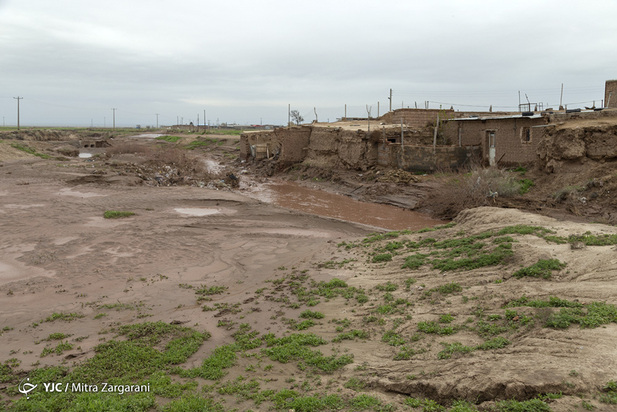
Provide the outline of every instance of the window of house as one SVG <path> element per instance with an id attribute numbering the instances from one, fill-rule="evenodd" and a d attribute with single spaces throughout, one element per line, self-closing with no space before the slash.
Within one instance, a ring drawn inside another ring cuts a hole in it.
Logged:
<path id="1" fill-rule="evenodd" d="M 530 143 L 531 141 L 531 129 L 528 127 L 523 127 L 521 130 L 521 139 L 522 143 Z"/>

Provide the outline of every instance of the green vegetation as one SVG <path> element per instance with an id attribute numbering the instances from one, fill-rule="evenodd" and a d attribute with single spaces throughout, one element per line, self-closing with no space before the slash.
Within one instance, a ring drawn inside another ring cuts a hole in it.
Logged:
<path id="1" fill-rule="evenodd" d="M 135 215 L 135 213 L 134 212 L 126 211 L 118 211 L 108 210 L 110 211 L 105 211 L 103 217 L 106 219 L 112 219 L 129 217 Z"/>
<path id="2" fill-rule="evenodd" d="M 180 136 L 169 136 L 165 135 L 167 136 L 160 136 L 155 138 L 156 140 L 160 140 L 172 143 L 174 143 L 178 142 L 181 138 Z"/>
<path id="3" fill-rule="evenodd" d="M 309 366 L 324 372 L 332 372 L 354 361 L 352 355 L 344 355 L 337 357 L 336 355 L 324 356 L 320 351 L 309 348 L 325 344 L 326 341 L 314 334 L 294 334 L 281 338 L 276 338 L 271 334 L 263 337 L 267 344 L 267 348 L 262 349 L 262 353 L 267 356 L 272 360 L 283 363 L 287 363 L 291 361 L 300 361 L 300 367 Z"/>
<path id="4" fill-rule="evenodd" d="M 539 399 L 533 399 L 525 401 L 507 400 L 497 402 L 494 409 L 498 412 L 549 412 L 551 411 L 550 407 L 546 403 Z"/>
<path id="5" fill-rule="evenodd" d="M 532 265 L 525 268 L 518 270 L 512 275 L 519 278 L 524 277 L 541 277 L 545 279 L 549 279 L 552 275 L 552 271 L 559 270 L 563 269 L 566 265 L 566 264 L 556 259 L 541 259 L 536 263 Z"/>
<path id="6" fill-rule="evenodd" d="M 322 319 L 326 316 L 322 313 L 320 312 L 316 312 L 309 310 L 303 311 L 300 315 L 301 318 L 310 319 Z"/>
<path id="7" fill-rule="evenodd" d="M 617 404 L 617 382 L 611 380 L 604 386 L 603 391 L 604 392 L 600 397 L 600 402 L 608 404 Z"/>
<path id="8" fill-rule="evenodd" d="M 16 143 L 12 143 L 11 146 L 12 147 L 16 149 L 35 156 L 45 159 L 49 159 L 52 157 L 48 155 L 36 152 L 36 150 L 31 148 L 27 146 L 21 145 Z"/>
<path id="9" fill-rule="evenodd" d="M 534 182 L 532 180 L 528 179 L 521 179 L 520 181 L 519 179 L 520 187 L 519 192 L 521 195 L 525 194 L 534 186 Z"/>
<path id="10" fill-rule="evenodd" d="M 490 339 L 479 345 L 473 346 L 467 346 L 463 345 L 459 342 L 447 343 L 440 343 L 445 347 L 442 351 L 438 353 L 438 359 L 449 359 L 455 354 L 463 354 L 472 352 L 478 350 L 488 350 L 499 349 L 504 347 L 510 344 L 510 341 L 502 337 L 495 337 L 497 338 Z"/>
<path id="11" fill-rule="evenodd" d="M 333 337 L 332 342 L 340 342 L 344 340 L 369 339 L 368 338 L 370 337 L 369 333 L 363 330 L 359 330 L 355 329 L 347 332 L 342 333 L 338 335 L 334 338 Z"/>
<path id="12" fill-rule="evenodd" d="M 207 147 L 213 145 L 220 146 L 225 143 L 223 142 L 225 141 L 213 138 L 197 138 L 199 139 L 193 141 L 184 147 L 189 150 L 193 150 L 202 147 Z"/>
<path id="13" fill-rule="evenodd" d="M 83 318 L 85 315 L 78 313 L 53 313 L 53 314 L 44 319 L 42 322 L 53 322 L 57 320 L 60 320 L 68 322 L 72 321 L 76 319 Z"/>
<path id="14" fill-rule="evenodd" d="M 221 294 L 225 292 L 228 288 L 229 287 L 223 286 L 214 286 L 208 287 L 205 285 L 201 285 L 199 288 L 195 289 L 195 294 L 201 296 L 208 296 L 212 295 Z"/>
<path id="15" fill-rule="evenodd" d="M 44 348 L 40 356 L 43 357 L 47 356 L 47 355 L 55 353 L 55 354 L 60 355 L 65 351 L 73 349 L 74 345 L 67 342 L 60 342 L 56 347 L 52 348 Z"/>
<path id="16" fill-rule="evenodd" d="M 373 263 L 385 262 L 392 261 L 392 256 L 390 253 L 386 253 L 384 254 L 378 254 L 373 257 L 372 260 Z"/>
<path id="17" fill-rule="evenodd" d="M 156 396 L 168 398 L 181 398 L 186 391 L 195 387 L 195 383 L 174 383 L 168 374 L 173 365 L 184 363 L 199 347 L 210 334 L 197 332 L 191 329 L 158 322 L 123 326 L 117 329 L 117 333 L 124 336 L 126 340 L 113 340 L 98 345 L 95 349 L 95 356 L 69 370 L 63 367 L 47 367 L 31 370 L 28 374 L 31 383 L 40 385 L 44 382 L 56 382 L 63 385 L 78 382 L 105 382 L 115 385 L 150 385 L 151 392 L 128 393 L 123 396 L 109 393 L 68 392 L 32 392 L 28 399 L 24 397 L 17 399 L 11 406 L 11 410 L 42 410 L 56 412 L 68 410 L 148 410 L 156 405 Z M 2 381 L 17 386 L 22 376 L 10 366 L 5 364 L 1 369 Z M 60 342 L 55 348 L 47 348 L 41 355 L 60 354 L 72 348 L 72 344 Z M 54 338 L 60 336 L 52 334 Z"/>
<path id="18" fill-rule="evenodd" d="M 426 322 L 419 322 L 417 326 L 417 330 L 428 334 L 449 335 L 455 334 L 459 330 L 453 326 L 440 326 L 437 322 L 433 321 Z"/>

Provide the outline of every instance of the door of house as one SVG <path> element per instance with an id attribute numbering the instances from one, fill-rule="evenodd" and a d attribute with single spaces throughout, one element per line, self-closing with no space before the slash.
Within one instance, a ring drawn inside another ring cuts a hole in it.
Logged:
<path id="1" fill-rule="evenodd" d="M 486 132 L 486 146 L 485 146 L 488 150 L 488 158 L 489 166 L 495 166 L 496 162 L 495 160 L 496 154 L 496 147 L 495 136 L 496 134 L 494 130 L 489 130 L 487 131 Z"/>

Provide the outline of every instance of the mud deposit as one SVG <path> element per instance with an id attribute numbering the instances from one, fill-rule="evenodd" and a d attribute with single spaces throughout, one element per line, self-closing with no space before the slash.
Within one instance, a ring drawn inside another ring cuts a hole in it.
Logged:
<path id="1" fill-rule="evenodd" d="M 427 215 L 392 206 L 358 201 L 349 197 L 306 187 L 292 182 L 282 182 L 267 185 L 265 189 L 269 192 L 264 197 L 279 206 L 299 211 L 368 225 L 391 230 L 414 230 L 446 223 L 443 221 L 434 219 Z"/>
<path id="2" fill-rule="evenodd" d="M 146 180 L 130 173 L 140 159 L 133 154 L 108 158 L 47 160 L 32 156 L 1 161 L 0 177 L 0 409 L 62 411 L 77 405 L 104 405 L 94 410 L 329 411 L 558 411 L 613 411 L 616 398 L 617 340 L 617 229 L 612 226 L 561 221 L 516 210 L 487 207 L 465 210 L 447 225 L 395 208 L 379 207 L 306 189 L 290 183 L 272 185 L 265 192 L 281 207 L 230 190 L 220 179 L 211 188 L 194 186 L 148 186 Z M 19 383 L 29 377 L 35 385 L 50 380 L 61 382 L 151 384 L 152 392 L 125 394 L 31 392 L 29 400 L 18 391 Z M 112 219 L 103 217 L 107 211 L 128 212 Z M 233 154 L 233 143 L 216 147 Z M 396 228 L 392 233 L 374 226 Z"/>

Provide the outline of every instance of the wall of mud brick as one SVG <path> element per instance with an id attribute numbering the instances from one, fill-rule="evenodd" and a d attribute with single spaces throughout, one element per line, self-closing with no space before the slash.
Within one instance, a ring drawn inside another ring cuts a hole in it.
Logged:
<path id="1" fill-rule="evenodd" d="M 449 109 L 445 110 L 435 109 L 397 109 L 389 112 L 378 119 L 385 123 L 400 124 L 402 119 L 404 124 L 411 128 L 421 129 L 429 125 L 435 125 L 438 115 L 440 119 L 449 118 L 454 118 L 454 111 Z"/>
<path id="2" fill-rule="evenodd" d="M 376 164 L 377 160 L 377 151 L 375 142 L 379 135 L 379 131 L 373 131 L 370 135 L 365 131 L 359 130 L 355 131 L 338 128 L 317 128 L 312 128 L 307 154 L 306 162 L 314 166 L 323 167 L 343 167 L 355 169 L 365 169 Z"/>
<path id="3" fill-rule="evenodd" d="M 399 144 L 380 144 L 378 147 L 378 164 L 387 167 L 396 167 L 408 171 L 420 171 L 431 172 L 439 170 L 444 170 L 459 169 L 471 163 L 481 156 L 481 148 L 477 146 L 460 147 L 456 146 L 438 146 L 434 148 L 431 146 L 405 146 L 403 147 Z"/>
<path id="4" fill-rule="evenodd" d="M 260 154 L 258 160 L 269 154 L 270 156 L 277 155 L 279 160 L 284 163 L 295 163 L 302 162 L 305 158 L 311 132 L 311 127 L 294 127 L 292 128 L 280 128 L 269 131 L 250 132 L 242 134 L 240 140 L 240 159 L 248 160 L 251 156 L 251 146 L 255 147 Z"/>
<path id="5" fill-rule="evenodd" d="M 537 149 L 544 130 L 541 126 L 545 125 L 547 119 L 541 118 L 523 118 L 491 119 L 478 119 L 447 122 L 443 129 L 445 138 L 457 145 L 460 139 L 461 146 L 472 146 L 479 145 L 482 150 L 484 162 L 488 162 L 488 146 L 487 131 L 495 131 L 495 159 L 501 165 L 509 165 L 523 163 L 531 163 L 537 160 Z M 529 128 L 531 140 L 527 141 L 523 138 L 524 128 Z"/>

